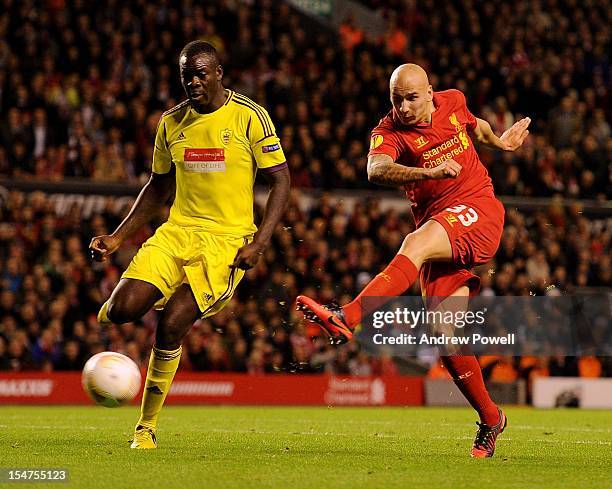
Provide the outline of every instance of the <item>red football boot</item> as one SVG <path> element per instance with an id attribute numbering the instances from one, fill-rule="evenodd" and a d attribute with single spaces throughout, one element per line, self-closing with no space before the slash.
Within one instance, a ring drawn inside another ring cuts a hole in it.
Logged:
<path id="1" fill-rule="evenodd" d="M 340 306 L 336 304 L 323 305 L 306 296 L 301 295 L 296 298 L 296 304 L 297 310 L 302 311 L 307 319 L 318 324 L 329 337 L 332 344 L 340 344 L 349 341 L 353 336 L 353 331 L 346 322 L 344 312 Z"/>
<path id="2" fill-rule="evenodd" d="M 485 458 L 492 457 L 494 453 L 497 436 L 503 432 L 507 425 L 507 417 L 499 408 L 500 421 L 492 427 L 482 423 L 477 422 L 478 427 L 479 426 L 473 446 L 471 450 L 471 457 L 478 458 Z"/>

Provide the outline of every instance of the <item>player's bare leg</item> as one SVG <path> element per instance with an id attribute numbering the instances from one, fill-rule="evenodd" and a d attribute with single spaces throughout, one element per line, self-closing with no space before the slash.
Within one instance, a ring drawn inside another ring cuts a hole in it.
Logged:
<path id="1" fill-rule="evenodd" d="M 442 225 L 435 220 L 431 219 L 425 223 L 419 228 L 406 236 L 398 252 L 410 259 L 418 270 L 425 261 L 446 261 L 452 259 L 452 249 L 448 234 Z"/>
<path id="2" fill-rule="evenodd" d="M 499 434 L 503 432 L 507 424 L 507 419 L 505 413 L 499 409 L 491 399 L 485 385 L 480 366 L 475 356 L 467 354 L 459 350 L 451 353 L 447 350 L 440 358 L 442 362 L 451 375 L 455 383 L 471 405 L 478 413 L 480 417 L 479 427 L 471 451 L 471 456 L 477 458 L 487 458 L 493 456 L 495 449 L 496 439 Z M 434 311 L 450 311 L 454 313 L 467 311 L 469 299 L 469 287 L 461 286 L 455 292 L 435 306 Z M 453 325 L 436 325 L 434 325 L 434 333 L 439 334 L 453 335 L 454 331 L 448 331 L 448 327 L 455 329 Z"/>
<path id="3" fill-rule="evenodd" d="M 125 278 L 120 280 L 118 284 L 113 291 L 109 300 L 104 303 L 98 314 L 98 321 L 104 325 L 108 325 L 112 323 L 121 324 L 134 321 L 139 319 L 151 309 L 155 303 L 164 296 L 159 289 L 150 283 L 141 280 Z"/>
<path id="4" fill-rule="evenodd" d="M 143 395 L 141 407 L 141 415 L 136 427 L 132 444 L 132 448 L 157 448 L 155 434 L 157 420 L 177 369 L 179 365 L 181 353 L 181 342 L 201 313 L 189 284 L 183 284 L 176 291 L 166 305 L 156 331 L 156 341 L 151 353 Z"/>
<path id="5" fill-rule="evenodd" d="M 430 220 L 413 232 L 407 235 L 396 256 L 385 269 L 372 280 L 353 301 L 342 307 L 335 304 L 323 305 L 308 297 L 301 295 L 296 298 L 297 309 L 303 311 L 307 319 L 318 323 L 334 343 L 340 343 L 350 340 L 353 335 L 353 330 L 361 321 L 362 315 L 372 311 L 364 311 L 362 301 L 363 297 L 392 297 L 400 295 L 412 285 L 417 278 L 422 264 L 427 261 L 452 260 L 452 248 L 447 232 L 441 224 L 434 220 Z M 376 305 L 381 306 L 383 301 Z"/>

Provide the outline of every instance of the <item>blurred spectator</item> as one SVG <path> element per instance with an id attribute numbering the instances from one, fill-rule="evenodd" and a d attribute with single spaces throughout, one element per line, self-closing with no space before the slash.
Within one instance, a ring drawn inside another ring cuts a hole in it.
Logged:
<path id="1" fill-rule="evenodd" d="M 565 3 L 521 0 L 511 6 L 501 0 L 460 4 L 448 0 L 433 2 L 363 0 L 365 4 L 380 11 L 388 23 L 381 38 L 368 37 L 350 14 L 335 33 L 313 27 L 284 2 L 214 0 L 201 5 L 189 1 L 180 6 L 155 0 L 142 9 L 139 2 L 127 2 L 118 16 L 107 16 L 116 6 L 112 1 L 68 3 L 60 14 L 44 3 L 27 0 L 8 3 L 0 16 L 5 41 L 0 46 L 0 174 L 26 178 L 58 179 L 64 176 L 91 177 L 100 180 L 141 182 L 149 172 L 154 132 L 161 113 L 185 98 L 178 78 L 177 57 L 180 47 L 197 37 L 212 42 L 222 54 L 226 86 L 241 91 L 270 109 L 294 175 L 294 186 L 333 188 L 371 188 L 366 177 L 366 154 L 370 130 L 389 109 L 388 78 L 394 66 L 404 62 L 420 62 L 430 73 L 434 89 L 458 88 L 465 92 L 472 112 L 489 120 L 499 135 L 519 116 L 532 116 L 531 136 L 521 150 L 512 154 L 482 151 L 498 191 L 515 195 L 603 198 L 611 193 L 610 68 L 609 64 L 611 11 L 599 2 Z M 36 53 L 46 52 L 41 64 L 31 64 Z"/>
<path id="2" fill-rule="evenodd" d="M 346 50 L 352 52 L 354 48 L 362 43 L 364 39 L 364 34 L 362 30 L 355 26 L 355 20 L 353 15 L 349 14 L 339 27 L 339 33 L 342 47 Z"/>
<path id="3" fill-rule="evenodd" d="M 79 343 L 74 340 L 70 340 L 65 343 L 62 355 L 60 357 L 54 367 L 58 370 L 71 370 L 78 371 L 82 370 L 84 363 Z"/>
<path id="4" fill-rule="evenodd" d="M 5 370 L 9 370 L 11 367 L 7 352 L 7 343 L 4 337 L 0 335 L 0 371 Z"/>
<path id="5" fill-rule="evenodd" d="M 580 358 L 578 362 L 578 369 L 580 377 L 594 378 L 601 377 L 602 373 L 602 366 L 600 361 L 597 357 L 591 356 L 586 356 Z"/>

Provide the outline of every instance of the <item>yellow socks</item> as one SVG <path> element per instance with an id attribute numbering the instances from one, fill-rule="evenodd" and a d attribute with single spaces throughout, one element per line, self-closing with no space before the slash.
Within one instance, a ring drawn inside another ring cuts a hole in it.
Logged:
<path id="1" fill-rule="evenodd" d="M 141 406 L 141 415 L 137 425 L 156 430 L 157 419 L 176 372 L 178 368 L 182 349 L 181 347 L 175 350 L 163 350 L 153 347 L 150 358 Z"/>

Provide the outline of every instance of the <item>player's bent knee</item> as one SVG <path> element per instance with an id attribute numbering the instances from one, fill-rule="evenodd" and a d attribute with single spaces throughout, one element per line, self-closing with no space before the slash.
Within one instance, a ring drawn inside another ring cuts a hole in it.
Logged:
<path id="1" fill-rule="evenodd" d="M 399 252 L 411 259 L 415 264 L 419 266 L 423 263 L 430 260 L 443 260 L 452 258 L 452 248 L 447 234 L 443 227 L 438 223 L 434 221 L 428 221 L 424 226 L 406 236 Z"/>
<path id="2" fill-rule="evenodd" d="M 130 302 L 120 298 L 110 299 L 106 313 L 109 320 L 115 324 L 122 324 L 134 321 L 140 318 L 146 311 L 142 312 L 137 310 L 128 303 Z"/>
<path id="3" fill-rule="evenodd" d="M 399 252 L 401 254 L 408 257 L 418 268 L 422 263 L 428 259 L 428 252 L 426 243 L 422 236 L 415 232 L 409 234 L 405 237 Z"/>

